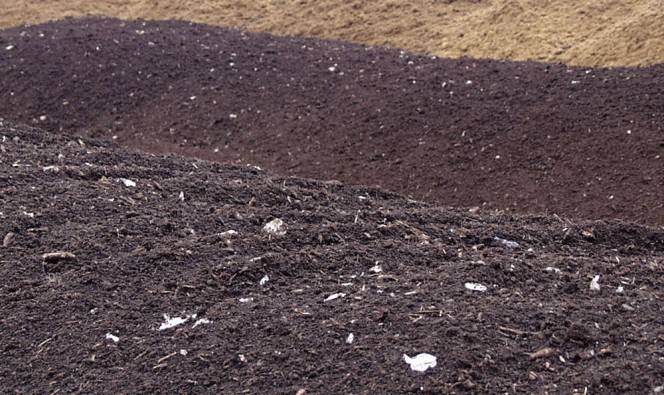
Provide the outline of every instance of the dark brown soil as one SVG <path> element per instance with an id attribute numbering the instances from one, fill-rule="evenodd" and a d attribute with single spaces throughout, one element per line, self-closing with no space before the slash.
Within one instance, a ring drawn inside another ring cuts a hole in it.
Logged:
<path id="1" fill-rule="evenodd" d="M 547 213 L 582 219 L 622 219 L 653 225 L 664 224 L 664 139 L 664 64 L 646 68 L 590 69 L 543 63 L 435 59 L 398 51 L 306 39 L 280 38 L 181 22 L 126 22 L 110 19 L 84 19 L 0 31 L 0 118 L 34 124 L 46 129 L 106 138 L 117 136 L 118 142 L 157 153 L 173 152 L 208 159 L 258 164 L 280 173 L 366 185 L 376 185 L 440 205 L 475 206 L 521 213 Z"/>
<path id="2" fill-rule="evenodd" d="M 251 166 L 240 167 L 185 158 L 150 156 L 103 142 L 53 134 L 0 122 L 0 308 L 0 393 L 239 393 L 262 394 L 560 393 L 644 394 L 661 391 L 664 384 L 664 305 L 664 230 L 614 222 L 566 221 L 556 217 L 498 215 L 487 212 L 437 208 L 376 189 L 281 177 Z M 438 365 L 424 373 L 413 373 L 402 357 L 422 352 L 437 356 Z M 174 328 L 159 331 L 165 313 L 173 317 L 197 316 Z M 286 233 L 277 237 L 261 229 L 276 217 L 284 221 Z M 466 281 L 488 286 L 486 293 L 466 289 Z M 593 277 L 599 276 L 600 290 L 589 289 Z M 496 237 L 520 244 L 513 249 Z M 334 293 L 346 296 L 325 302 Z M 199 318 L 211 321 L 193 327 Z"/>

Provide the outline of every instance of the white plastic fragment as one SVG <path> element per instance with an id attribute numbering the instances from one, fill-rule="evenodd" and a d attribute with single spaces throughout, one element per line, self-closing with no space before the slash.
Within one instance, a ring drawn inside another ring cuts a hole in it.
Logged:
<path id="1" fill-rule="evenodd" d="M 178 196 L 178 198 L 182 201 L 184 201 L 185 197 L 184 198 L 184 193 L 185 192 L 181 191 Z"/>
<path id="2" fill-rule="evenodd" d="M 165 322 L 160 325 L 159 330 L 160 331 L 167 329 L 169 329 L 182 324 L 186 322 L 190 317 L 188 316 L 183 318 L 181 317 L 175 317 L 171 318 L 167 313 L 163 315 Z"/>
<path id="3" fill-rule="evenodd" d="M 520 246 L 519 243 L 512 241 L 511 241 L 497 237 L 494 237 L 493 239 L 498 242 L 504 245 L 509 248 L 517 248 Z"/>
<path id="4" fill-rule="evenodd" d="M 263 231 L 271 235 L 282 236 L 286 234 L 285 223 L 280 218 L 276 218 L 269 222 L 263 227 Z"/>
<path id="5" fill-rule="evenodd" d="M 548 272 L 552 272 L 559 273 L 562 271 L 560 269 L 552 267 L 547 267 L 544 269 Z"/>
<path id="6" fill-rule="evenodd" d="M 327 301 L 325 302 L 334 300 L 338 298 L 342 298 L 346 296 L 346 294 L 344 293 L 336 293 L 329 296 L 324 300 Z"/>
<path id="7" fill-rule="evenodd" d="M 236 119 L 237 117 L 237 115 L 235 114 L 229 114 L 229 118 L 232 119 Z"/>
<path id="8" fill-rule="evenodd" d="M 403 355 L 406 363 L 408 363 L 413 371 L 423 372 L 430 368 L 436 367 L 437 363 L 436 357 L 430 354 L 426 353 L 422 353 L 412 358 L 411 358 L 405 354 Z"/>
<path id="9" fill-rule="evenodd" d="M 618 293 L 624 293 L 624 287 L 622 286 L 618 286 L 615 292 Z"/>
<path id="10" fill-rule="evenodd" d="M 180 355 L 185 356 L 188 354 L 187 350 L 183 349 L 182 349 L 179 351 Z"/>
<path id="11" fill-rule="evenodd" d="M 487 289 L 487 287 L 481 284 L 477 283 L 465 283 L 464 285 L 466 289 L 474 291 L 485 292 Z"/>
<path id="12" fill-rule="evenodd" d="M 350 333 L 347 338 L 346 341 L 347 344 L 352 344 L 354 340 L 354 336 L 353 333 Z"/>
<path id="13" fill-rule="evenodd" d="M 253 298 L 249 297 L 251 298 L 240 298 L 237 300 L 241 303 L 245 303 L 252 302 L 253 300 Z"/>
<path id="14" fill-rule="evenodd" d="M 378 264 L 378 262 L 377 261 L 376 263 L 373 267 L 368 270 L 375 273 L 378 273 L 383 271 L 382 266 Z"/>
<path id="15" fill-rule="evenodd" d="M 600 277 L 600 275 L 597 275 L 591 280 L 589 288 L 594 291 L 599 291 L 600 289 L 599 281 Z"/>
<path id="16" fill-rule="evenodd" d="M 208 319 L 206 318 L 202 318 L 195 321 L 195 322 L 192 327 L 193 328 L 194 328 L 202 324 L 208 324 L 212 322 Z"/>
<path id="17" fill-rule="evenodd" d="M 105 336 L 106 339 L 115 342 L 113 343 L 118 343 L 120 339 L 116 336 L 110 333 L 107 333 Z"/>
<path id="18" fill-rule="evenodd" d="M 223 231 L 225 232 L 218 233 L 218 236 L 224 237 L 229 236 L 233 236 L 238 234 L 238 232 L 234 230 L 229 230 L 227 231 Z"/>
<path id="19" fill-rule="evenodd" d="M 259 285 L 262 286 L 263 286 L 269 281 L 269 277 L 270 276 L 266 275 L 259 281 Z"/>
<path id="20" fill-rule="evenodd" d="M 10 45 L 5 48 L 7 51 L 14 49 L 13 48 L 15 47 L 12 45 Z"/>
<path id="21" fill-rule="evenodd" d="M 136 187 L 137 183 L 133 181 L 125 178 L 120 178 L 119 181 L 120 181 L 127 187 Z"/>

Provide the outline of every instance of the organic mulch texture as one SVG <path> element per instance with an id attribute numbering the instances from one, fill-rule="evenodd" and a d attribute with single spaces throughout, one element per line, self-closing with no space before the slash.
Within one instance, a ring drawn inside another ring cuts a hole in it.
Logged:
<path id="1" fill-rule="evenodd" d="M 29 23 L 34 24 L 69 17 L 81 17 L 92 14 L 131 19 L 178 19 L 282 35 L 316 37 L 400 48 L 447 57 L 458 57 L 550 61 L 587 66 L 644 66 L 664 62 L 664 8 L 661 0 L 599 0 L 587 1 L 551 0 L 449 0 L 443 1 L 345 0 L 307 1 L 263 0 L 242 1 L 232 0 L 108 0 L 104 1 L 72 0 L 0 0 L 0 27 L 11 27 Z"/>
<path id="2" fill-rule="evenodd" d="M 122 148 L 110 142 L 82 139 L 3 122 L 0 126 L 0 320 L 0 393 L 235 393 L 268 394 L 601 393 L 642 394 L 662 391 L 664 384 L 664 230 L 612 221 L 566 221 L 558 217 L 497 215 L 489 212 L 438 208 L 377 189 L 279 176 L 253 166 L 236 166 L 173 156 L 155 156 Z M 419 373 L 405 361 L 422 353 L 435 357 L 435 365 Z"/>
<path id="3" fill-rule="evenodd" d="M 477 207 L 523 213 L 547 213 L 582 219 L 623 219 L 645 224 L 664 225 L 664 64 L 645 68 L 593 69 L 529 62 L 453 60 L 419 56 L 408 52 L 318 40 L 282 38 L 183 22 L 132 22 L 90 18 L 0 31 L 0 118 L 35 125 L 54 132 L 62 130 L 90 137 L 101 137 L 155 153 L 177 153 L 211 160 L 255 164 L 284 174 L 363 185 L 375 185 L 439 205 Z"/>

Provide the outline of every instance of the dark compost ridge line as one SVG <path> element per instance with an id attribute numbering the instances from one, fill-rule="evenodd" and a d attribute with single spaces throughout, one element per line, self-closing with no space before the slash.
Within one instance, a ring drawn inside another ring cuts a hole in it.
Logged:
<path id="1" fill-rule="evenodd" d="M 547 213 L 582 219 L 622 219 L 647 224 L 664 224 L 664 131 L 664 64 L 646 68 L 593 69 L 527 62 L 434 59 L 401 51 L 310 39 L 285 38 L 176 21 L 147 22 L 92 18 L 10 29 L 0 33 L 0 118 L 38 125 L 50 131 L 64 130 L 92 137 L 101 137 L 154 153 L 170 152 L 219 161 L 252 163 L 284 174 L 382 187 L 439 205 L 478 207 L 522 213 Z"/>

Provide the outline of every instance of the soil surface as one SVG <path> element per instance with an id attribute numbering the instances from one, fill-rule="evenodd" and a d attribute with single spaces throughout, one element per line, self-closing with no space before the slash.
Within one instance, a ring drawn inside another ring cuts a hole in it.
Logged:
<path id="1" fill-rule="evenodd" d="M 78 0 L 0 0 L 0 28 L 92 14 L 111 16 L 127 19 L 181 19 L 280 35 L 306 36 L 401 48 L 453 58 L 463 57 L 522 60 L 559 61 L 569 64 L 589 66 L 644 66 L 664 62 L 664 8 L 661 0 L 600 0 L 586 1 L 552 0 L 447 0 L 443 1 L 421 0 L 410 1 L 378 0 L 368 1 L 354 0 L 299 1 L 269 0 L 238 1 L 234 0 L 112 0 L 100 1 Z"/>
<path id="2" fill-rule="evenodd" d="M 489 212 L 437 208 L 377 189 L 282 177 L 252 166 L 235 166 L 171 156 L 154 156 L 118 147 L 114 143 L 57 135 L 5 122 L 0 123 L 0 308 L 0 393 L 247 393 L 251 394 L 560 393 L 644 394 L 662 391 L 664 384 L 664 230 L 616 222 L 567 221 L 557 217 L 497 215 Z M 423 373 L 413 372 L 403 357 L 427 352 L 437 358 L 437 365 Z"/>
<path id="3" fill-rule="evenodd" d="M 451 60 L 420 56 L 408 52 L 310 39 L 282 38 L 183 22 L 133 22 L 92 18 L 0 31 L 0 117 L 57 131 L 109 139 L 155 153 L 177 153 L 207 159 L 259 165 L 284 174 L 363 185 L 376 185 L 439 205 L 472 206 L 524 213 L 547 213 L 586 219 L 617 218 L 653 225 L 664 224 L 664 64 L 643 68 L 593 69 L 530 62 Z"/>

